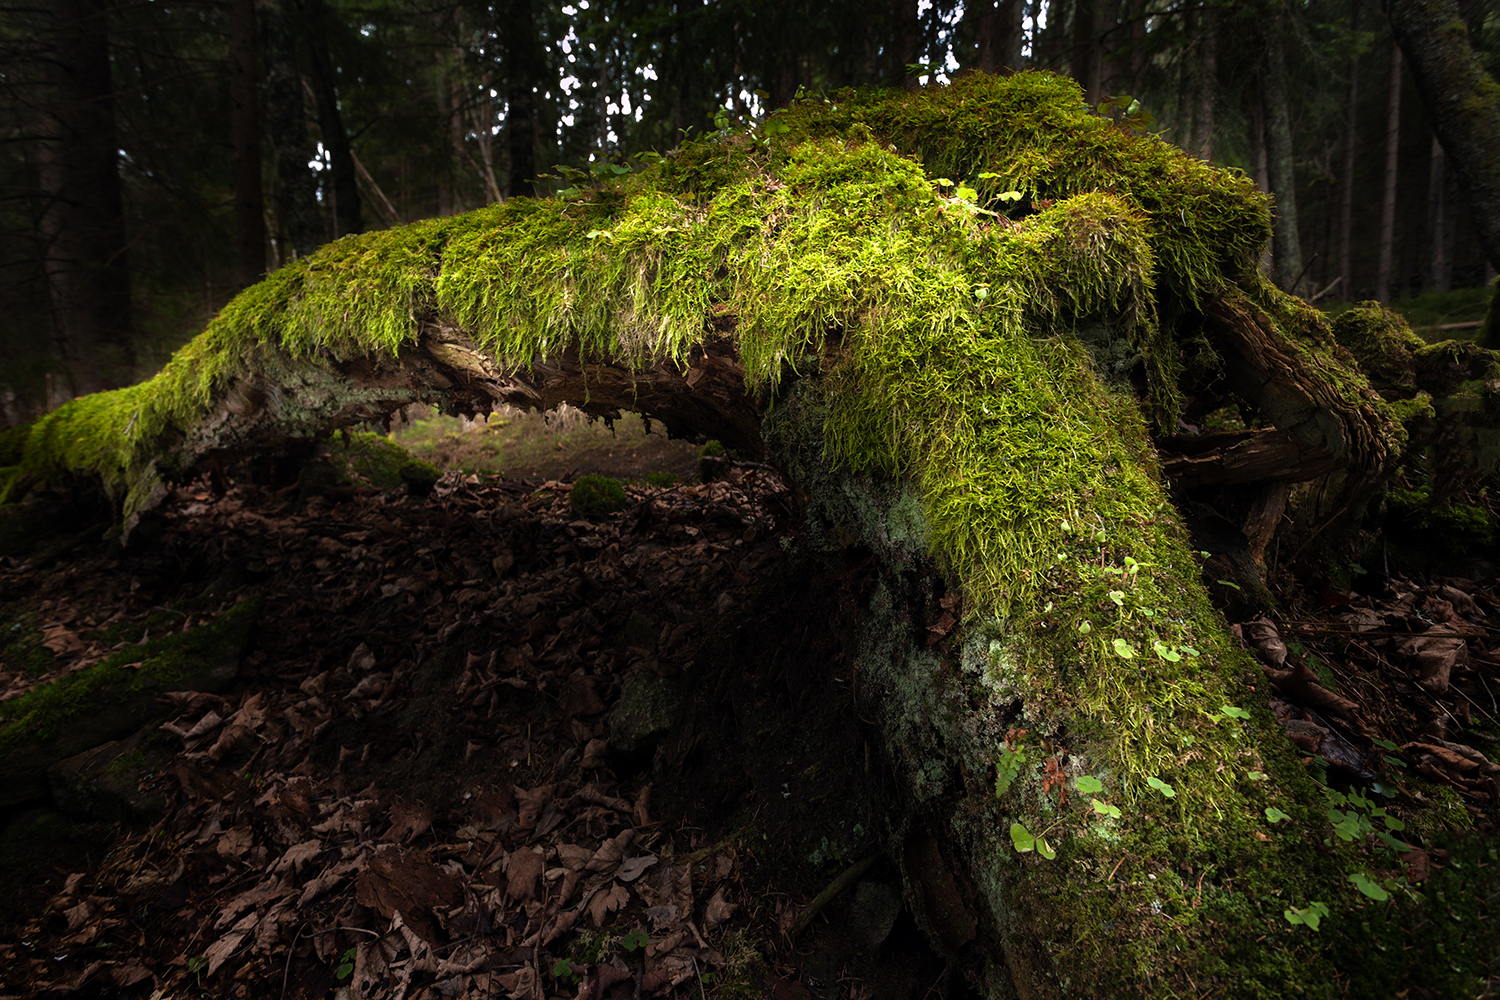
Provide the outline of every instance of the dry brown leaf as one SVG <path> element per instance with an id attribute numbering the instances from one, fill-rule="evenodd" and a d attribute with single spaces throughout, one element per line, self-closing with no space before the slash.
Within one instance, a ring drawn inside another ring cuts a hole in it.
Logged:
<path id="1" fill-rule="evenodd" d="M 253 833 L 248 826 L 240 826 L 232 829 L 223 834 L 219 839 L 216 846 L 217 854 L 226 857 L 239 857 L 248 851 L 253 843 Z"/>
<path id="2" fill-rule="evenodd" d="M 322 841 L 318 839 L 312 839 L 293 845 L 276 861 L 271 870 L 273 875 L 283 875 L 290 871 L 300 874 L 307 863 L 317 857 L 322 851 Z"/>
<path id="3" fill-rule="evenodd" d="M 536 850 L 522 849 L 510 853 L 506 858 L 507 894 L 509 898 L 517 900 L 532 900 L 536 898 L 536 885 L 543 872 L 545 861 L 543 854 Z"/>
<path id="4" fill-rule="evenodd" d="M 602 926 L 604 920 L 608 913 L 623 908 L 629 901 L 629 891 L 622 886 L 616 884 L 605 890 L 595 893 L 588 903 L 588 910 L 596 928 Z"/>
<path id="5" fill-rule="evenodd" d="M 208 963 L 206 971 L 206 975 L 211 977 L 218 968 L 235 953 L 244 939 L 255 926 L 259 919 L 259 915 L 253 912 L 246 915 L 228 932 L 208 947 L 204 956 Z"/>
<path id="6" fill-rule="evenodd" d="M 712 930 L 731 917 L 739 905 L 728 902 L 725 897 L 725 887 L 720 886 L 705 907 L 704 918 L 705 925 Z"/>
<path id="7" fill-rule="evenodd" d="M 409 842 L 425 833 L 431 828 L 433 820 L 432 810 L 424 806 L 398 804 L 392 806 L 390 810 L 391 826 L 381 838 L 387 842 Z"/>

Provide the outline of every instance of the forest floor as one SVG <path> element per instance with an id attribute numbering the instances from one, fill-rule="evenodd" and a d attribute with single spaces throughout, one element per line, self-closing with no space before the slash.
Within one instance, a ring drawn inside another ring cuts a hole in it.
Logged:
<path id="1" fill-rule="evenodd" d="M 691 480 L 693 448 L 676 444 L 593 458 L 546 441 L 502 476 L 450 470 L 425 499 L 361 488 L 299 499 L 294 490 L 200 482 L 179 489 L 130 548 L 96 539 L 30 559 L 0 559 L 0 698 L 7 700 L 162 635 L 193 630 L 254 593 L 266 602 L 237 678 L 220 693 L 174 692 L 128 762 L 127 818 L 64 816 L 42 802 L 9 819 L 0 839 L 0 997 L 419 997 L 598 998 L 775 996 L 779 1000 L 896 1000 L 965 995 L 961 976 L 926 947 L 901 905 L 895 873 L 875 849 L 884 771 L 853 709 L 853 675 L 828 620 L 857 585 L 858 566 L 803 557 L 792 499 L 772 471 L 741 464 L 715 483 Z M 1265 665 L 1278 718 L 1329 784 L 1383 802 L 1403 849 L 1376 878 L 1417 885 L 1446 860 L 1427 846 L 1442 829 L 1402 829 L 1403 805 L 1439 799 L 1451 826 L 1493 829 L 1500 789 L 1493 745 L 1500 736 L 1500 593 L 1495 580 L 1396 578 L 1354 593 L 1311 579 L 1281 579 L 1282 614 L 1237 623 Z M 589 517 L 570 509 L 571 475 L 595 471 L 671 485 L 628 485 L 623 509 Z M 463 468 L 483 437 L 449 441 L 444 430 L 427 452 Z M 803 930 L 819 892 L 850 870 L 858 877 Z"/>

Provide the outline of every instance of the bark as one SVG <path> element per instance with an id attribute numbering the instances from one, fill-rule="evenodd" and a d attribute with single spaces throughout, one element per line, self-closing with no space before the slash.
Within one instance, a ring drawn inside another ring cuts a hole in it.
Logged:
<path id="1" fill-rule="evenodd" d="M 1446 218 L 1447 207 L 1445 198 L 1446 180 L 1446 160 L 1439 140 L 1434 136 L 1431 144 L 1428 205 L 1429 239 L 1429 270 L 1426 291 L 1445 292 L 1449 290 L 1451 272 L 1448 264 L 1446 232 L 1449 224 Z"/>
<path id="2" fill-rule="evenodd" d="M 1215 124 L 1215 110 L 1218 93 L 1218 16 L 1215 8 L 1206 6 L 1201 11 L 1200 31 L 1198 43 L 1200 49 L 1198 78 L 1196 82 L 1197 98 L 1194 117 L 1195 145 L 1194 150 L 1201 159 L 1213 161 L 1213 136 Z"/>
<path id="3" fill-rule="evenodd" d="M 1001 0 L 998 15 L 999 25 L 998 52 L 999 70 L 1014 72 L 1020 70 L 1023 64 L 1024 20 L 1025 5 L 1024 0 Z"/>
<path id="4" fill-rule="evenodd" d="M 507 97 L 509 106 L 506 131 L 510 160 L 508 191 L 510 197 L 531 195 L 536 174 L 535 147 L 534 93 L 538 76 L 537 32 L 532 0 L 511 0 L 507 52 L 510 61 Z"/>
<path id="5" fill-rule="evenodd" d="M 1077 0 L 1074 12 L 1072 52 L 1072 73 L 1084 90 L 1086 101 L 1091 105 L 1097 105 L 1102 98 L 1103 52 L 1099 36 L 1101 17 L 1102 0 Z"/>
<path id="6" fill-rule="evenodd" d="M 1376 292 L 1376 299 L 1382 302 L 1390 301 L 1393 273 L 1400 128 L 1401 48 L 1393 42 L 1390 52 L 1389 73 L 1389 97 L 1386 132 L 1385 162 Z"/>
<path id="7" fill-rule="evenodd" d="M 330 14 L 322 0 L 301 0 L 305 30 L 303 34 L 308 50 L 309 83 L 313 94 L 323 146 L 329 157 L 331 176 L 330 192 L 333 204 L 334 237 L 362 232 L 364 228 L 356 174 L 348 135 L 344 127 L 337 97 L 335 71 L 328 51 L 326 35 Z"/>
<path id="8" fill-rule="evenodd" d="M 1491 267 L 1500 264 L 1500 86 L 1484 69 L 1473 50 L 1467 29 L 1454 0 L 1392 0 L 1387 9 L 1396 39 L 1407 58 L 1418 91 L 1438 137 L 1466 193 L 1479 242 Z"/>
<path id="9" fill-rule="evenodd" d="M 281 232 L 290 252 L 285 256 L 306 256 L 325 241 L 325 228 L 317 198 L 317 182 L 309 165 L 317 154 L 310 136 L 290 20 L 281 0 L 256 0 L 264 66 L 267 121 L 273 147 L 278 185 Z"/>
<path id="10" fill-rule="evenodd" d="M 1289 88 L 1284 50 L 1285 18 L 1280 15 L 1270 26 L 1265 39 L 1264 90 L 1267 161 L 1267 180 L 1275 200 L 1276 218 L 1273 239 L 1274 271 L 1276 284 L 1294 295 L 1303 269 L 1299 230 Z"/>
<path id="11" fill-rule="evenodd" d="M 1355 296 L 1353 277 L 1351 248 L 1356 154 L 1358 146 L 1358 96 L 1359 56 L 1357 52 L 1350 58 L 1348 87 L 1345 109 L 1345 129 L 1340 190 L 1340 208 L 1338 242 L 1340 287 L 1337 297 L 1352 301 Z M 1350 31 L 1357 31 L 1360 6 L 1357 0 L 1351 6 Z"/>
<path id="12" fill-rule="evenodd" d="M 230 76 L 231 128 L 234 150 L 234 166 L 237 272 L 239 287 L 247 287 L 263 278 L 266 265 L 264 203 L 257 88 L 259 76 L 258 72 L 254 0 L 234 0 L 230 10 Z"/>
<path id="13" fill-rule="evenodd" d="M 54 0 L 52 7 L 54 50 L 51 68 L 52 96 L 41 110 L 36 164 L 43 200 L 37 225 L 42 239 L 42 257 L 52 315 L 55 352 L 65 366 L 72 395 L 82 395 L 125 384 L 131 379 L 134 357 L 130 287 L 113 106 L 106 4 L 95 0 Z"/>
<path id="14" fill-rule="evenodd" d="M 918 63 L 920 35 L 919 15 L 917 0 L 890 0 L 891 33 L 891 54 L 890 75 L 895 84 L 909 90 L 915 90 L 918 85 L 918 75 L 908 72 L 908 66 Z"/>
<path id="15" fill-rule="evenodd" d="M 980 71 L 993 74 L 999 71 L 1002 64 L 1000 37 L 1000 13 L 997 9 L 995 0 L 978 0 L 965 6 L 966 15 L 974 18 L 976 38 L 976 66 Z"/>

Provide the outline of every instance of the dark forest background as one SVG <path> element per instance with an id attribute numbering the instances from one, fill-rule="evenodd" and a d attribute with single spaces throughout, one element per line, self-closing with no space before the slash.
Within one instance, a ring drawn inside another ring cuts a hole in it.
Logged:
<path id="1" fill-rule="evenodd" d="M 1445 160 L 1379 4 L 1354 1 L 989 0 L 982 2 L 747 0 L 577 0 L 569 4 L 424 0 L 8 0 L 0 23 L 0 425 L 22 421 L 77 394 L 132 382 L 151 373 L 237 291 L 280 264 L 335 238 L 571 185 L 568 173 L 672 148 L 683 137 L 846 86 L 913 87 L 973 70 L 1049 69 L 1077 77 L 1092 104 L 1124 94 L 1140 100 L 1166 139 L 1219 164 L 1243 170 L 1276 197 L 1280 229 L 1268 267 L 1282 287 L 1324 302 L 1483 286 L 1491 277 L 1460 186 Z M 1475 48 L 1493 76 L 1500 65 L 1500 4 L 1474 0 L 1460 7 Z"/>

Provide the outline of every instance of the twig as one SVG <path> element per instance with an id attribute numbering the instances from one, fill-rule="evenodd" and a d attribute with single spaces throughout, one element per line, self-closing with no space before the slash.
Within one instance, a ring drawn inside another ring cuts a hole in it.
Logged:
<path id="1" fill-rule="evenodd" d="M 869 870 L 880 856 L 878 851 L 872 853 L 864 859 L 843 872 L 821 892 L 800 912 L 792 930 L 792 937 L 795 938 L 805 930 L 828 903 Z"/>
<path id="2" fill-rule="evenodd" d="M 309 925 L 306 921 L 299 928 L 291 944 L 288 949 L 286 962 L 284 966 L 283 981 L 281 993 L 282 1000 L 285 998 L 289 974 L 290 963 L 294 955 L 295 947 L 303 930 Z"/>

